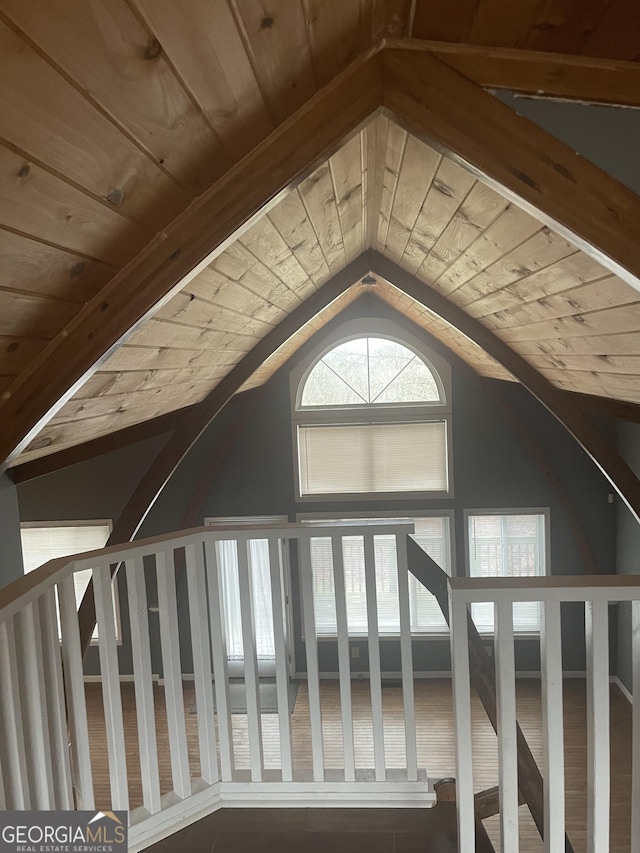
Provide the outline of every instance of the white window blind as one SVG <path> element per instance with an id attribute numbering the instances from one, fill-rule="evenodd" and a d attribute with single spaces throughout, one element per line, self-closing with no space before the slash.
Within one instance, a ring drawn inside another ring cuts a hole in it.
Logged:
<path id="1" fill-rule="evenodd" d="M 545 515 L 541 514 L 512 514 L 468 515 L 469 568 L 471 577 L 532 577 L 546 574 Z M 538 632 L 541 628 L 538 602 L 517 602 L 513 608 L 514 630 L 521 632 Z M 476 603 L 471 606 L 472 617 L 479 632 L 494 632 L 494 608 L 492 603 Z"/>
<path id="2" fill-rule="evenodd" d="M 111 522 L 96 522 L 96 523 L 60 525 L 56 524 L 26 524 L 21 526 L 21 534 L 24 569 L 25 573 L 31 572 L 52 559 L 101 549 L 105 546 L 111 531 Z M 74 586 L 76 603 L 78 608 L 91 579 L 91 569 L 74 572 Z M 119 635 L 118 615 L 116 599 L 115 584 L 113 590 L 116 634 Z M 91 639 L 95 640 L 99 637 L 96 628 Z"/>
<path id="3" fill-rule="evenodd" d="M 298 426 L 300 489 L 302 495 L 320 494 L 430 491 L 445 493 L 448 489 L 447 443 L 446 423 L 442 421 L 431 422 L 326 426 Z"/>
<path id="4" fill-rule="evenodd" d="M 400 630 L 397 576 L 397 563 L 395 537 L 390 535 L 374 536 L 374 550 L 379 633 L 384 634 L 398 634 Z M 323 537 L 316 537 L 311 540 L 311 549 L 317 635 L 333 635 L 337 634 L 331 539 Z M 344 536 L 343 541 L 343 553 L 348 629 L 350 634 L 367 634 L 365 573 L 364 568 L 364 539 L 360 536 Z M 415 540 L 447 573 L 451 574 L 451 546 L 449 516 L 437 517 L 415 518 Z M 435 633 L 447 631 L 447 626 L 436 600 L 414 577 L 409 575 L 409 588 L 411 630 L 415 633 Z M 388 523 L 390 519 L 377 519 Z M 339 523 L 325 521 L 324 524 Z"/>

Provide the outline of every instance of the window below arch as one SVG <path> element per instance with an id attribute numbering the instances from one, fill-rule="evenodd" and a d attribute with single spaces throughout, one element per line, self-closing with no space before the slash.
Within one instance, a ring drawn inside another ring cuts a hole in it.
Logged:
<path id="1" fill-rule="evenodd" d="M 361 498 L 412 494 L 430 497 L 450 496 L 450 370 L 448 364 L 420 342 L 388 321 L 349 322 L 321 349 L 314 352 L 292 375 L 293 422 L 297 473 L 297 497 L 306 500 L 320 497 Z"/>

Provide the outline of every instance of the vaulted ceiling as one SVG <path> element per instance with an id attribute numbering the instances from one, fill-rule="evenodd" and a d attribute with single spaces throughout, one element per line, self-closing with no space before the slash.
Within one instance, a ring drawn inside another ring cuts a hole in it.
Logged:
<path id="1" fill-rule="evenodd" d="M 201 401 L 271 332 L 364 253 L 373 249 L 491 332 L 556 387 L 640 404 L 640 299 L 632 263 L 597 244 L 597 221 L 581 229 L 564 221 L 552 197 L 537 210 L 527 196 L 527 183 L 543 198 L 546 188 L 511 168 L 524 193 L 486 172 L 469 143 L 461 155 L 455 133 L 419 133 L 398 83 L 395 102 L 373 94 L 376 83 L 372 54 L 382 38 L 406 36 L 461 43 L 458 50 L 403 41 L 404 52 L 415 52 L 414 82 L 428 88 L 424 57 L 478 62 L 478 45 L 634 60 L 640 53 L 640 28 L 634 23 L 619 37 L 611 13 L 624 3 L 583 4 L 530 2 L 505 16 L 505 3 L 487 0 L 394 2 L 327 0 L 59 0 L 55 3 L 0 0 L 0 417 L 23 428 L 5 444 L 11 462 L 30 460 Z M 483 376 L 513 380 L 507 368 L 426 304 L 378 274 L 375 293 L 424 327 Z M 315 330 L 363 292 L 361 271 L 323 311 L 276 347 L 241 387 L 262 384 Z M 213 245 L 195 241 L 191 255 L 173 237 L 204 210 L 214 190 L 222 200 L 211 227 Z M 632 202 L 620 187 L 614 200 L 598 198 L 617 220 Z M 595 66 L 573 56 L 567 74 L 580 70 L 583 91 Z M 483 54 L 485 77 L 516 54 Z M 615 64 L 623 71 L 617 102 L 636 70 L 629 61 Z M 113 318 L 110 310 L 134 280 L 128 317 L 126 303 Z M 273 152 L 292 144 L 291 176 Z M 158 287 L 165 269 L 177 258 L 182 274 Z M 515 81 L 532 54 L 521 51 Z M 244 181 L 247 190 L 238 201 L 230 193 Z M 142 302 L 143 289 L 154 287 L 155 298 Z"/>

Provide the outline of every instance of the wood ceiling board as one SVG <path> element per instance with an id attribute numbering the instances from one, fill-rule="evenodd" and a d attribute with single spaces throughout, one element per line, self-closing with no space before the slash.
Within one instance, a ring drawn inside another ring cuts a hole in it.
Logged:
<path id="1" fill-rule="evenodd" d="M 289 297 L 294 294 L 300 299 L 304 298 L 316 289 L 314 284 L 296 258 L 292 253 L 282 237 L 269 218 L 265 216 L 243 234 L 238 242 L 266 267 L 273 276 L 280 280 L 291 293 Z M 268 298 L 268 291 L 264 293 L 264 298 Z"/>
<path id="2" fill-rule="evenodd" d="M 467 311 L 477 318 L 493 313 L 497 310 L 504 309 L 525 304 L 536 299 L 557 294 L 593 280 L 598 280 L 608 275 L 608 271 L 595 261 L 583 253 L 577 251 L 563 259 L 527 277 L 511 283 L 506 289 L 488 294 L 467 306 Z"/>
<path id="3" fill-rule="evenodd" d="M 506 208 L 508 201 L 480 182 L 476 182 L 443 231 L 415 275 L 429 282 L 436 281 L 477 239 L 480 235 Z"/>
<path id="4" fill-rule="evenodd" d="M 547 0 L 521 0 L 515 5 L 506 0 L 480 0 L 472 25 L 469 32 L 468 40 L 474 44 L 513 47 L 524 46 L 534 23 Z"/>
<path id="5" fill-rule="evenodd" d="M 582 52 L 588 55 L 633 60 L 637 60 L 640 56 L 640 18 L 638 14 L 638 6 L 635 0 L 609 0 L 595 26 L 586 35 L 582 48 Z"/>
<path id="6" fill-rule="evenodd" d="M 499 305 L 499 294 L 516 282 L 527 279 L 535 273 L 557 263 L 574 254 L 575 250 L 574 246 L 544 226 L 538 231 L 508 254 L 498 260 L 468 281 L 455 291 L 448 294 L 456 303 L 468 309 L 470 314 L 475 316 L 474 305 L 488 295 L 495 295 Z M 601 268 L 601 275 L 606 275 L 607 271 Z M 529 293 L 533 292 L 527 286 L 523 285 Z"/>
<path id="7" fill-rule="evenodd" d="M 0 22 L 0 136 L 16 148 L 21 155 L 100 200 L 109 202 L 115 192 L 119 210 L 148 227 L 159 227 L 174 217 L 186 206 L 190 197 L 180 185 L 141 150 L 7 26 Z"/>
<path id="8" fill-rule="evenodd" d="M 366 128 L 367 138 L 367 181 L 368 185 L 365 214 L 366 218 L 365 243 L 369 248 L 379 248 L 378 237 L 378 231 L 382 199 L 385 156 L 389 124 L 389 120 L 380 113 Z"/>
<path id="9" fill-rule="evenodd" d="M 319 244 L 317 236 L 309 220 L 308 216 L 298 192 L 294 191 L 289 194 L 267 214 L 269 219 L 281 236 L 302 268 L 317 287 L 329 280 L 331 274 Z"/>
<path id="10" fill-rule="evenodd" d="M 605 9 L 611 0 L 553 0 L 542 5 L 533 21 L 533 25 L 524 46 L 533 50 L 554 52 L 555 51 L 578 54 L 582 52 L 588 34 L 596 29 L 601 22 Z"/>
<path id="11" fill-rule="evenodd" d="M 83 96 L 96 105 L 120 128 L 187 188 L 199 191 L 222 172 L 227 163 L 218 141 L 177 78 L 150 31 L 141 24 L 125 0 L 65 0 L 44 4 L 14 0 L 1 0 L 0 8 L 28 37 L 55 67 L 61 70 Z"/>
<path id="12" fill-rule="evenodd" d="M 273 328 L 273 324 L 240 314 L 232 310 L 223 308 L 202 300 L 180 293 L 173 297 L 171 301 L 155 314 L 155 319 L 170 321 L 175 324 L 184 325 L 200 329 L 222 332 L 233 332 L 260 337 Z"/>
<path id="13" fill-rule="evenodd" d="M 440 237 L 447 227 L 458 209 L 475 183 L 473 176 L 447 158 L 443 158 L 425 200 L 423 207 L 420 212 L 400 263 L 402 268 L 413 274 L 417 273 Z"/>
<path id="14" fill-rule="evenodd" d="M 333 277 L 346 266 L 347 262 L 334 188 L 329 163 L 321 166 L 298 186 L 298 191 L 330 272 Z"/>
<path id="15" fill-rule="evenodd" d="M 524 357 L 540 354 L 571 355 L 640 355 L 640 336 L 636 331 L 631 332 L 603 335 L 593 335 L 589 337 L 579 337 L 565 338 L 559 337 L 524 341 L 518 342 L 518 352 Z"/>
<path id="16" fill-rule="evenodd" d="M 0 286 L 33 294 L 83 301 L 90 300 L 115 272 L 116 268 L 100 262 L 86 259 L 82 256 L 31 239 L 23 235 L 0 229 Z"/>
<path id="17" fill-rule="evenodd" d="M 133 392 L 174 387 L 178 395 L 185 383 L 195 384 L 208 381 L 212 384 L 228 372 L 229 364 L 220 366 L 192 367 L 177 369 L 164 369 L 130 370 L 118 372 L 112 371 L 100 371 L 95 374 L 69 402 L 76 406 L 80 400 L 86 400 L 115 395 L 123 395 Z M 61 414 L 66 412 L 69 403 L 61 410 Z"/>
<path id="18" fill-rule="evenodd" d="M 77 252 L 89 258 L 94 258 L 115 266 L 122 265 L 151 238 L 151 232 L 124 216 L 115 209 L 94 199 L 36 165 L 32 164 L 0 144 L 0 225 L 55 246 Z"/>
<path id="19" fill-rule="evenodd" d="M 385 136 L 385 145 L 380 151 L 382 165 L 382 185 L 380 193 L 380 202 L 379 213 L 377 210 L 377 237 L 376 244 L 378 248 L 383 248 L 386 244 L 392 210 L 401 166 L 407 141 L 407 133 L 394 122 L 387 122 Z"/>
<path id="20" fill-rule="evenodd" d="M 79 303 L 6 290 L 0 287 L 0 335 L 13 337 L 34 338 L 53 338 L 77 313 Z"/>
<path id="21" fill-rule="evenodd" d="M 507 309 L 484 317 L 483 321 L 494 328 L 508 328 L 546 320 L 572 316 L 637 302 L 638 294 L 634 289 L 613 275 L 593 283 L 585 284 L 557 295 L 530 302 L 523 306 Z"/>
<path id="22" fill-rule="evenodd" d="M 344 247 L 346 263 L 350 263 L 369 247 L 365 242 L 363 211 L 366 205 L 366 198 L 364 190 L 366 163 L 366 151 L 363 145 L 364 131 L 340 148 L 329 160 L 329 168 L 336 200 L 338 215 L 338 221 Z"/>
<path id="23" fill-rule="evenodd" d="M 528 355 L 527 360 L 534 366 L 541 369 L 549 367 L 581 372 L 611 373 L 626 374 L 640 377 L 640 352 L 636 355 L 624 355 L 572 354 L 564 353 L 560 355 Z"/>
<path id="24" fill-rule="evenodd" d="M 370 0 L 358 0 L 346 3 L 341 0 L 302 0 L 311 53 L 314 79 L 317 87 L 322 87 L 356 58 L 358 54 L 370 46 L 370 34 L 367 30 L 370 18 L 365 7 L 370 6 Z"/>
<path id="25" fill-rule="evenodd" d="M 502 213 L 498 215 L 480 235 L 432 284 L 437 290 L 445 295 L 457 290 L 476 275 L 511 252 L 540 229 L 540 223 L 513 204 L 508 204 Z"/>
<path id="26" fill-rule="evenodd" d="M 268 293 L 263 296 L 258 296 L 237 282 L 228 279 L 212 268 L 206 268 L 183 289 L 182 294 L 192 294 L 200 299 L 221 307 L 230 309 L 238 313 L 272 323 L 283 315 L 284 309 L 273 304 L 270 300 Z"/>
<path id="27" fill-rule="evenodd" d="M 132 0 L 133 5 L 143 17 L 150 29 L 157 38 L 177 75 L 225 147 L 226 156 L 234 161 L 248 152 L 273 129 L 274 124 L 269 114 L 259 85 L 244 47 L 243 41 L 229 6 L 226 0 L 189 0 L 189 15 L 184 14 L 184 8 L 173 0 Z"/>
<path id="28" fill-rule="evenodd" d="M 139 391 L 113 394 L 84 399 L 72 399 L 51 419 L 49 426 L 53 428 L 61 424 L 74 423 L 117 413 L 139 411 L 139 420 L 146 420 L 145 409 L 158 410 L 166 407 L 167 412 L 201 400 L 210 392 L 216 383 L 212 381 L 190 382 Z"/>
<path id="29" fill-rule="evenodd" d="M 294 117 L 279 128 L 185 211 L 177 220 L 155 239 L 81 311 L 64 337 L 57 337 L 41 355 L 47 370 L 38 360 L 12 387 L 12 394 L 2 407 L 1 417 L 11 425 L 0 438 L 0 456 L 7 465 L 93 371 L 113 348 L 131 334 L 131 330 L 209 263 L 216 252 L 222 252 L 241 227 L 250 225 L 252 219 L 313 164 L 318 162 L 369 118 L 380 102 L 380 61 L 378 55 L 358 61 L 308 102 Z"/>
<path id="30" fill-rule="evenodd" d="M 268 269 L 257 257 L 238 241 L 227 248 L 225 252 L 215 259 L 211 266 L 215 271 L 240 284 L 260 298 L 266 295 L 269 301 L 284 310 L 288 310 L 292 300 L 299 302 L 303 301 Z"/>
<path id="31" fill-rule="evenodd" d="M 631 376 L 608 374 L 602 376 L 589 373 L 583 374 L 560 370 L 550 369 L 542 372 L 555 386 L 568 390 L 595 395 L 613 395 L 624 401 L 634 403 L 640 403 L 640 383 L 637 376 Z"/>
<path id="32" fill-rule="evenodd" d="M 401 261 L 432 183 L 441 161 L 441 154 L 410 135 L 407 139 L 392 206 L 390 211 L 388 228 L 384 250 L 385 255 L 397 263 Z"/>
<path id="33" fill-rule="evenodd" d="M 637 240 L 633 237 L 640 201 L 636 195 L 560 142 L 526 120 L 433 57 L 422 53 L 387 50 L 383 52 L 383 105 L 412 132 L 421 137 L 435 139 L 480 172 L 497 191 L 514 201 L 635 287 L 639 287 L 640 260 Z"/>
<path id="34" fill-rule="evenodd" d="M 207 367 L 212 365 L 211 354 L 208 350 L 159 347 L 128 346 L 124 345 L 117 350 L 104 364 L 104 368 L 113 371 L 178 369 L 192 366 L 199 367 Z M 231 351 L 225 348 L 224 353 L 217 353 L 215 362 L 216 366 L 229 367 L 236 363 L 242 356 L 242 351 Z M 0 341 L 0 354 L 2 345 Z"/>
<path id="35" fill-rule="evenodd" d="M 306 21 L 300 0 L 268 0 L 231 0 L 231 5 L 255 74 L 268 103 L 270 111 L 279 122 L 285 120 L 304 104 L 316 91 Z"/>
<path id="36" fill-rule="evenodd" d="M 583 338 L 637 331 L 640 327 L 640 301 L 624 306 L 597 311 L 528 324 L 521 327 L 500 328 L 495 331 L 504 341 L 513 342 L 528 340 L 542 340 L 559 337 L 565 340 L 576 337 Z"/>
<path id="37" fill-rule="evenodd" d="M 37 340 L 25 338 L 24 339 L 13 337 L 0 336 L 0 372 L 4 375 L 16 375 L 28 365 L 30 361 L 38 355 L 46 345 L 47 341 L 43 339 Z"/>
<path id="38" fill-rule="evenodd" d="M 155 319 L 151 319 L 141 326 L 129 342 L 136 346 L 206 350 L 213 351 L 217 350 L 221 351 L 226 350 L 244 352 L 252 347 L 260 339 L 255 335 L 250 335 L 242 333 L 207 330 Z"/>
<path id="39" fill-rule="evenodd" d="M 417 0 L 411 35 L 414 39 L 427 39 L 448 42 L 466 42 L 481 0 L 457 0 L 454 9 L 451 0 Z"/>

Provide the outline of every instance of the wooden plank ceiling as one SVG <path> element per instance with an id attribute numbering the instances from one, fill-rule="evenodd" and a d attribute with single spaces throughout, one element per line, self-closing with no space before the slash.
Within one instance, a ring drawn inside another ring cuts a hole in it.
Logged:
<path id="1" fill-rule="evenodd" d="M 174 0 L 61 0 L 46 5 L 33 0 L 0 0 L 0 394 L 18 380 L 21 372 L 120 268 L 205 188 L 383 34 L 402 35 L 410 24 L 409 4 L 334 0 L 190 0 L 188 16 Z M 57 413 L 17 461 L 25 461 L 197 402 L 280 320 L 368 248 L 376 249 L 488 326 L 558 387 L 640 403 L 640 307 L 637 292 L 442 153 L 411 136 L 380 115 L 305 178 L 129 338 Z M 412 34 L 424 38 L 494 44 L 487 33 L 501 32 L 495 44 L 636 59 L 633 26 L 618 43 L 624 55 L 612 53 L 611 9 L 625 3 L 550 4 L 533 0 L 508 13 L 509 27 L 490 25 L 506 4 L 488 0 L 417 0 Z M 375 292 L 433 334 L 483 375 L 509 380 L 509 374 L 471 341 L 392 286 L 381 281 Z M 355 286 L 271 357 L 246 385 L 263 383 L 314 331 L 362 292 L 361 283 Z"/>

